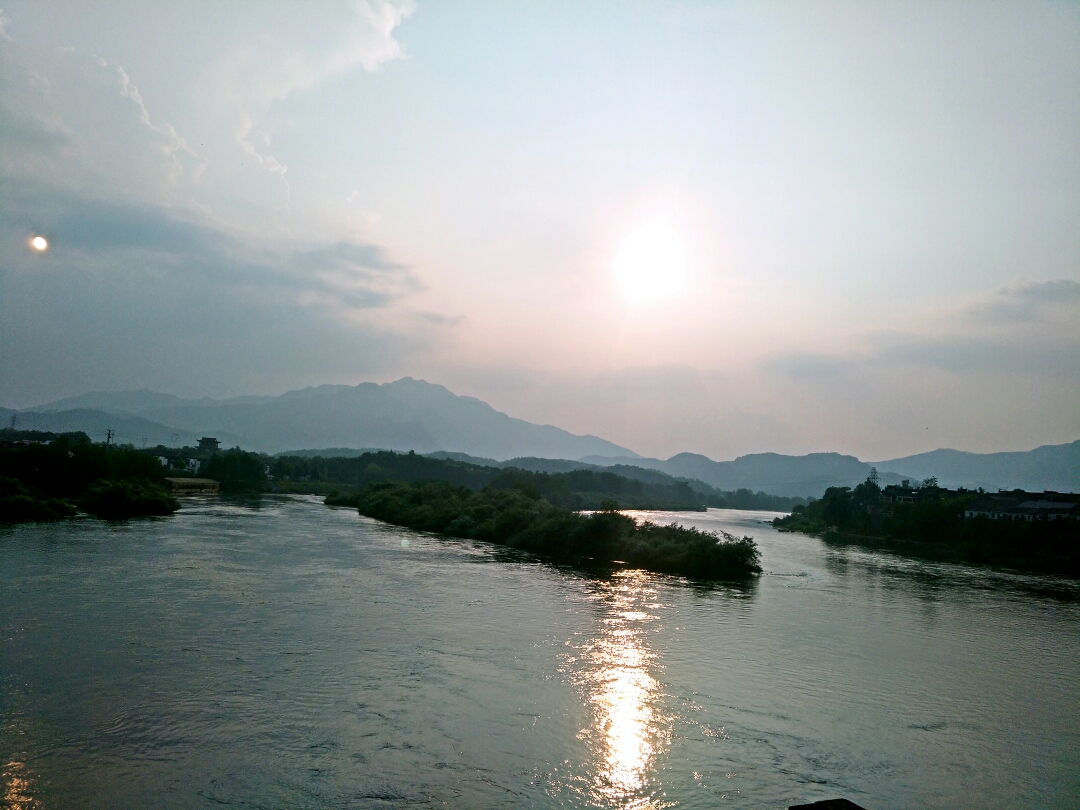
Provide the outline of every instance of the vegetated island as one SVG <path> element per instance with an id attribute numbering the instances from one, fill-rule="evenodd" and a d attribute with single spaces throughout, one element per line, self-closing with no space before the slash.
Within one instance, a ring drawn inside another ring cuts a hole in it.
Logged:
<path id="1" fill-rule="evenodd" d="M 872 477 L 854 488 L 829 487 L 821 499 L 794 508 L 790 515 L 773 520 L 773 525 L 782 530 L 812 534 L 833 545 L 848 544 L 887 550 L 915 557 L 999 566 L 1034 572 L 1080 577 L 1080 495 L 1057 493 L 1027 493 L 1022 491 L 991 493 L 940 488 L 933 477 L 920 483 L 881 488 Z"/>
<path id="2" fill-rule="evenodd" d="M 361 514 L 395 525 L 460 538 L 484 541 L 531 552 L 556 561 L 589 566 L 620 563 L 660 573 L 674 574 L 701 580 L 743 581 L 761 572 L 759 552 L 752 538 L 706 532 L 677 525 L 662 526 L 647 521 L 640 523 L 616 510 L 616 502 L 601 503 L 601 510 L 587 515 L 553 504 L 525 486 L 485 487 L 478 491 L 444 482 L 376 482 L 354 495 L 328 495 L 326 504 L 356 506 Z"/>
<path id="3" fill-rule="evenodd" d="M 202 461 L 200 472 L 221 482 L 222 493 L 265 492 L 327 493 L 327 505 L 352 506 L 367 516 L 409 528 L 494 543 L 537 553 L 555 560 L 597 565 L 619 562 L 659 572 L 713 580 L 741 580 L 760 572 L 759 553 L 753 540 L 646 522 L 641 524 L 615 511 L 617 507 L 645 510 L 704 511 L 711 494 L 697 491 L 689 482 L 655 474 L 642 481 L 607 471 L 581 470 L 551 473 L 477 465 L 457 460 L 388 451 L 367 452 L 354 457 L 307 458 L 292 456 L 267 457 L 237 449 L 214 452 Z M 752 498 L 769 498 L 762 493 L 745 493 Z M 578 514 L 585 510 L 598 510 L 592 515 Z"/>
<path id="4" fill-rule="evenodd" d="M 134 517 L 172 514 L 180 506 L 163 485 L 166 472 L 156 458 L 132 447 L 109 447 L 92 441 L 83 433 L 51 434 L 5 430 L 0 441 L 0 523 L 47 522 L 71 517 L 80 509 L 100 518 L 113 520 Z"/>

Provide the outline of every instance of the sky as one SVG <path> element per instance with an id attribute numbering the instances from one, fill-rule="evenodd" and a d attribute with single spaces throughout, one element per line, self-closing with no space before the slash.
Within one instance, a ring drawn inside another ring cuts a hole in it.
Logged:
<path id="1" fill-rule="evenodd" d="M 843 452 L 873 461 L 947 446 L 984 453 L 1080 439 L 1080 4 L 1073 2 L 513 2 L 96 2 L 0 1 L 0 404 L 18 408 L 94 390 L 150 389 L 191 397 L 279 393 L 310 385 L 422 377 L 518 417 L 604 437 L 646 455 Z"/>

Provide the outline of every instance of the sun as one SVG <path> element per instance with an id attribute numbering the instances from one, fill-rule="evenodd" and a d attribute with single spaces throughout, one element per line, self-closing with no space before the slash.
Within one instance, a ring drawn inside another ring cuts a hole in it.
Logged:
<path id="1" fill-rule="evenodd" d="M 30 239 L 30 245 L 36 252 L 45 252 L 48 248 L 48 242 L 44 237 L 39 235 Z"/>
<path id="2" fill-rule="evenodd" d="M 632 232 L 624 239 L 615 256 L 612 267 L 617 285 L 630 304 L 634 306 L 646 305 L 676 297 L 684 291 L 686 284 L 686 257 L 685 248 L 677 231 L 668 222 L 656 221 L 643 226 Z"/>

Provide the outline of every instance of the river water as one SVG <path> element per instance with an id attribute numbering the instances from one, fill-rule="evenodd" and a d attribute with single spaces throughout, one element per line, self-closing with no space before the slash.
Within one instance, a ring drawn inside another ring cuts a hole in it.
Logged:
<path id="1" fill-rule="evenodd" d="M 779 808 L 823 798 L 846 797 L 867 808 L 1080 808 L 1080 586 L 1066 582 L 827 547 L 816 539 L 772 531 L 767 513 L 725 511 L 651 517 L 756 537 L 767 573 L 749 588 L 703 586 L 629 570 L 603 579 L 481 544 L 439 539 L 382 524 L 296 496 L 247 504 L 191 500 L 172 518 L 111 525 L 87 518 L 52 526 L 22 526 L 0 532 L 0 804 L 15 808 L 183 808 L 582 807 Z"/>

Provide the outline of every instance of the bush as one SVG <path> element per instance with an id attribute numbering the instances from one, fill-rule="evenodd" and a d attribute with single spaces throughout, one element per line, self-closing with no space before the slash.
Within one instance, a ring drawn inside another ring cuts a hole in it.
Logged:
<path id="1" fill-rule="evenodd" d="M 38 499 L 26 496 L 15 496 L 10 498 L 0 498 L 0 523 L 43 522 L 57 521 L 75 515 L 76 509 L 63 499 Z"/>
<path id="2" fill-rule="evenodd" d="M 41 498 L 18 480 L 10 477 L 0 477 L 0 523 L 43 522 L 59 520 L 74 515 L 77 510 L 69 503 L 59 498 Z"/>
<path id="3" fill-rule="evenodd" d="M 79 508 L 97 517 L 108 520 L 115 520 L 141 516 L 170 515 L 179 508 L 179 503 L 161 485 L 145 480 L 134 479 L 118 481 L 99 480 L 90 486 L 85 496 L 78 500 Z"/>

